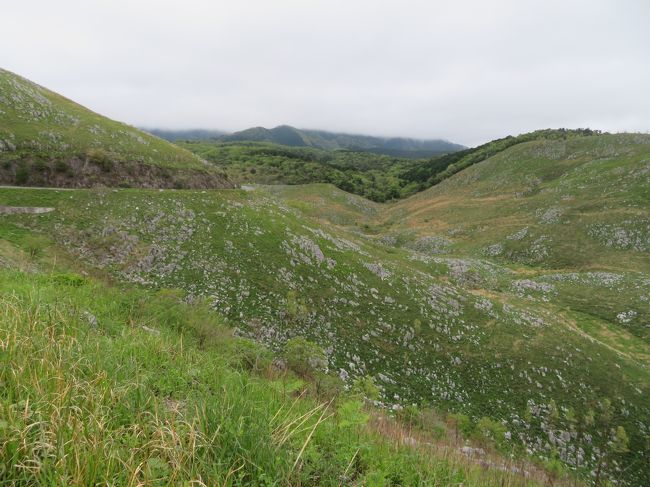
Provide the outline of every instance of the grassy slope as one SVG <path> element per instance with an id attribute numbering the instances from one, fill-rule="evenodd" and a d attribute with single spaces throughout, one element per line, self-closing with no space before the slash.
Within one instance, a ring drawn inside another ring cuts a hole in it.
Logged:
<path id="1" fill-rule="evenodd" d="M 649 340 L 650 299 L 647 292 L 650 269 L 650 168 L 650 136 L 620 135 L 583 138 L 566 141 L 539 141 L 522 144 L 467 170 L 431 189 L 392 207 L 383 218 L 383 224 L 393 232 L 410 241 L 433 235 L 449 240 L 449 251 L 477 257 L 487 257 L 508 265 L 528 269 L 538 284 L 555 287 L 547 291 L 548 297 L 599 321 L 604 333 L 614 325 L 618 332 Z M 594 271 L 610 273 L 598 275 Z"/>
<path id="2" fill-rule="evenodd" d="M 137 173 L 137 166 L 142 166 L 141 172 L 146 172 L 147 168 L 153 168 L 160 172 L 166 169 L 170 176 L 180 171 L 191 172 L 197 176 L 215 172 L 213 184 L 222 181 L 212 187 L 229 187 L 223 177 L 212 170 L 197 156 L 168 142 L 121 123 L 107 119 L 63 97 L 10 72 L 0 69 L 0 160 L 3 170 L 27 171 L 22 178 L 28 183 L 28 176 L 34 177 L 32 173 L 47 171 L 64 175 L 68 171 L 70 178 L 81 177 L 81 168 L 86 170 L 89 163 L 101 167 L 100 175 L 106 179 L 108 172 L 124 165 L 132 172 Z M 52 182 L 54 175 L 46 174 Z M 20 175 L 17 182 L 21 182 Z"/>
<path id="3" fill-rule="evenodd" d="M 372 485 L 505 486 L 542 485 L 543 475 L 531 465 L 518 464 L 532 474 L 528 477 L 495 468 L 486 468 L 455 453 L 457 446 L 446 450 L 439 437 L 436 444 L 403 445 L 400 425 L 388 418 L 368 420 L 355 395 L 323 398 L 307 391 L 309 387 L 294 377 L 263 368 L 265 351 L 233 336 L 218 315 L 198 303 L 185 305 L 178 291 L 152 291 L 127 285 L 107 286 L 100 271 L 94 279 L 69 272 L 71 268 L 84 272 L 84 267 L 43 236 L 2 223 L 0 283 L 0 478 L 9 485 L 184 485 L 189 482 L 201 485 Z M 492 456 L 491 460 L 510 468 L 513 464 Z"/>
<path id="4" fill-rule="evenodd" d="M 466 168 L 483 161 L 509 148 L 519 144 L 536 140 L 566 140 L 578 137 L 598 135 L 602 132 L 587 129 L 544 129 L 494 140 L 473 148 L 466 149 L 430 159 L 407 169 L 401 176 L 406 181 L 418 183 L 418 190 L 422 190 L 439 183 Z"/>
<path id="5" fill-rule="evenodd" d="M 452 265 L 452 274 L 474 293 L 504 303 L 516 296 L 535 306 L 549 307 L 564 324 L 575 332 L 639 363 L 639 372 L 647 384 L 650 349 L 650 267 L 649 186 L 650 136 L 628 134 L 580 138 L 568 140 L 528 142 L 501 153 L 416 196 L 389 206 L 374 205 L 371 211 L 349 212 L 352 207 L 339 204 L 342 199 L 353 200 L 351 196 L 330 188 L 279 188 L 273 189 L 305 214 L 365 235 L 393 247 L 414 251 L 414 258 L 434 263 L 447 262 Z M 500 265 L 490 278 L 485 278 L 486 260 Z M 510 274 L 505 280 L 499 273 L 504 271 Z"/>
<path id="6" fill-rule="evenodd" d="M 506 448 L 526 448 L 546 458 L 554 451 L 568 462 L 594 467 L 593 445 L 580 440 L 549 444 L 548 431 L 551 398 L 562 408 L 571 408 L 583 415 L 605 397 L 614 401 L 614 423 L 624 425 L 630 435 L 632 452 L 621 459 L 628 468 L 626 478 L 642 483 L 648 474 L 640 468 L 648 422 L 647 342 L 636 339 L 637 353 L 627 353 L 607 342 L 590 340 L 574 325 L 578 312 L 537 296 L 525 286 L 523 294 L 516 283 L 523 276 L 484 258 L 435 257 L 427 254 L 437 250 L 438 241 L 429 242 L 417 252 L 395 246 L 402 242 L 377 226 L 377 206 L 326 185 L 300 188 L 273 188 L 273 193 L 233 191 L 229 192 L 90 191 L 0 190 L 0 204 L 56 207 L 56 212 L 37 216 L 15 215 L 4 219 L 54 237 L 70 253 L 119 277 L 153 287 L 180 288 L 196 297 L 203 296 L 242 333 L 280 348 L 285 340 L 296 335 L 308 337 L 326 347 L 331 369 L 349 377 L 373 375 L 381 387 L 385 405 L 415 401 L 469 414 L 476 419 L 487 415 L 501 420 L 514 439 Z M 553 427 L 553 438 L 574 427 L 562 416 Z M 325 222 L 322 217 L 341 218 L 339 224 L 352 226 L 353 231 Z M 591 425 L 595 445 L 601 432 Z M 321 216 L 320 222 L 308 215 L 313 211 Z"/>

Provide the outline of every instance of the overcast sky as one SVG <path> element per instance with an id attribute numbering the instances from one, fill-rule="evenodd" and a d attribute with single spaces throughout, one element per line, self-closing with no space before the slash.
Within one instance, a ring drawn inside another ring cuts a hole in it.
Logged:
<path id="1" fill-rule="evenodd" d="M 259 125 L 270 127 L 280 124 L 368 134 L 447 139 L 472 146 L 494 138 L 549 127 L 589 127 L 612 131 L 650 131 L 650 0 L 449 0 L 445 1 L 319 0 L 19 0 L 4 0 L 0 9 L 0 65 L 58 92 L 98 112 L 133 125 L 168 128 L 212 128 L 232 131 Z"/>

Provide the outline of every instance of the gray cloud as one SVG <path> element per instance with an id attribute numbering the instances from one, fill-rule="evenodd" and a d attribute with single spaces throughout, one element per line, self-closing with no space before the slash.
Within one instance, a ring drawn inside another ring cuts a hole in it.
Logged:
<path id="1" fill-rule="evenodd" d="M 101 113 L 135 125 L 180 128 L 202 127 L 235 130 L 255 125 L 271 126 L 283 123 L 304 127 L 383 135 L 442 137 L 469 145 L 538 128 L 587 126 L 613 131 L 650 131 L 650 59 L 647 52 L 650 45 L 650 4 L 645 0 L 458 0 L 452 1 L 312 0 L 186 1 L 148 0 L 43 1 L 25 0 L 3 4 L 0 37 L 0 65 L 34 80 Z"/>

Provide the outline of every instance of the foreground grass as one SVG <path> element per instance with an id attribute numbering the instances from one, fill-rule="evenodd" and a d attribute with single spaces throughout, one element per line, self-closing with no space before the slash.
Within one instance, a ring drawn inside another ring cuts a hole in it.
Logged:
<path id="1" fill-rule="evenodd" d="M 324 399 L 302 393 L 303 384 L 295 379 L 269 379 L 245 370 L 256 350 L 250 343 L 233 338 L 214 314 L 201 307 L 181 305 L 175 293 L 112 288 L 71 274 L 45 275 L 0 269 L 0 485 L 394 485 L 523 485 L 524 478 L 498 471 L 482 471 L 473 465 L 399 446 L 368 429 L 364 415 L 352 398 Z"/>

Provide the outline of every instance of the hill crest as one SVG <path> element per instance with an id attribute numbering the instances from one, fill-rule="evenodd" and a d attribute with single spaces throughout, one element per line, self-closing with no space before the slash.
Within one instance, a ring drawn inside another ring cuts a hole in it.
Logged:
<path id="1" fill-rule="evenodd" d="M 21 185 L 77 187 L 126 185 L 140 187 L 173 187 L 220 188 L 232 186 L 225 176 L 188 151 L 123 123 L 108 119 L 64 97 L 9 71 L 0 69 L 0 183 Z"/>

